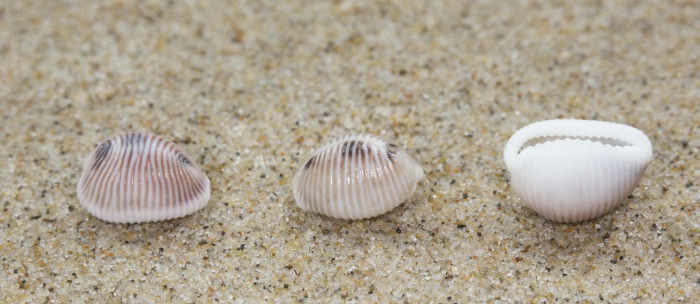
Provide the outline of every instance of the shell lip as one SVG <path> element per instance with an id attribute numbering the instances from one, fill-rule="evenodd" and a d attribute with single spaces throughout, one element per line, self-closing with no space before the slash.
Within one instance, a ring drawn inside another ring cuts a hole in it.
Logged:
<path id="1" fill-rule="evenodd" d="M 554 138 L 556 141 L 559 137 L 580 140 L 586 140 L 597 141 L 602 143 L 609 142 L 624 143 L 618 146 L 616 145 L 610 145 L 617 148 L 638 148 L 645 151 L 647 162 L 651 161 L 652 153 L 652 145 L 648 137 L 642 131 L 630 126 L 616 123 L 590 120 L 568 119 L 553 119 L 533 123 L 522 128 L 513 134 L 506 144 L 503 154 L 504 160 L 509 170 L 511 170 L 512 166 L 520 152 L 530 146 L 525 146 L 528 142 L 539 139 Z M 551 141 L 546 140 L 541 143 Z"/>

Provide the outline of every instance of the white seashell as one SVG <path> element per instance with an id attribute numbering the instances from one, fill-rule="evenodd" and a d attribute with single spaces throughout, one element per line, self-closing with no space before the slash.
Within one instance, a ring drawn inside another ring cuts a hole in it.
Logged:
<path id="1" fill-rule="evenodd" d="M 621 203 L 634 190 L 652 159 L 652 144 L 646 135 L 632 127 L 616 123 L 567 119 L 542 121 L 531 124 L 519 130 L 509 139 L 504 151 L 504 159 L 511 176 L 511 187 L 528 207 L 548 219 L 561 222 L 580 222 L 603 215 Z"/>
<path id="2" fill-rule="evenodd" d="M 184 151 L 175 144 L 157 135 L 142 133 L 123 133 L 106 140 L 93 150 L 84 162 L 82 174 L 77 187 L 77 194 L 82 206 L 90 213 L 103 220 L 118 223 L 133 223 L 166 220 L 185 216 L 195 212 L 204 207 L 210 198 L 210 181 Z"/>
<path id="3" fill-rule="evenodd" d="M 366 134 L 349 134 L 334 139 L 316 151 L 313 155 L 297 173 L 292 182 L 292 188 L 298 206 L 304 210 L 316 212 L 332 217 L 344 219 L 359 219 L 373 217 L 390 211 L 412 196 L 416 189 L 416 184 L 424 177 L 422 168 L 400 147 L 382 138 Z"/>

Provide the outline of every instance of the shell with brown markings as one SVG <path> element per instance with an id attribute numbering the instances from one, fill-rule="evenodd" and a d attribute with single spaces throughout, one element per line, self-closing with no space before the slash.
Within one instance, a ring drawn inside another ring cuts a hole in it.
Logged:
<path id="1" fill-rule="evenodd" d="M 405 150 L 383 138 L 366 134 L 349 134 L 334 139 L 316 151 L 293 178 L 292 186 L 297 205 L 302 209 L 319 213 L 332 217 L 344 219 L 356 219 L 369 218 L 388 212 L 412 196 L 416 189 L 416 185 L 424 177 L 422 168 L 409 156 Z"/>
<path id="2" fill-rule="evenodd" d="M 166 220 L 185 216 L 195 212 L 204 207 L 210 198 L 210 181 L 185 152 L 175 144 L 157 135 L 142 133 L 123 133 L 106 140 L 93 150 L 83 164 L 83 171 L 77 187 L 77 194 L 82 206 L 86 208 L 88 212 L 105 221 L 119 223 L 133 223 Z"/>

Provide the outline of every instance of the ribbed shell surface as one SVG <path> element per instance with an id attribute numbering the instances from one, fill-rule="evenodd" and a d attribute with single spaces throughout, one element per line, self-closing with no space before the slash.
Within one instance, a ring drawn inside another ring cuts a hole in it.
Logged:
<path id="1" fill-rule="evenodd" d="M 580 222 L 603 215 L 621 203 L 633 190 L 639 182 L 652 159 L 652 146 L 647 136 L 637 129 L 626 125 L 597 121 L 571 120 L 550 120 L 531 124 L 517 131 L 508 142 L 504 151 L 504 158 L 511 175 L 511 187 L 529 208 L 548 219 L 561 222 Z"/>
<path id="2" fill-rule="evenodd" d="M 423 170 L 402 148 L 382 138 L 366 134 L 349 134 L 334 139 L 316 151 L 293 178 L 292 186 L 297 205 L 302 209 L 341 219 L 356 219 L 369 218 L 388 212 L 412 196 L 416 189 L 416 185 L 423 177 Z"/>
<path id="3" fill-rule="evenodd" d="M 93 150 L 83 164 L 83 171 L 77 187 L 77 194 L 82 206 L 95 216 L 106 221 L 118 223 L 133 223 L 166 220 L 186 216 L 204 207 L 210 198 L 210 181 L 184 151 L 175 144 L 157 135 L 142 133 L 123 133 L 106 140 Z"/>

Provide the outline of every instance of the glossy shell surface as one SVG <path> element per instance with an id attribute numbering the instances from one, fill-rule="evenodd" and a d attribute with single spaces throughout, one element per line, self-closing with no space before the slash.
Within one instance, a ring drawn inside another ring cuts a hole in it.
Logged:
<path id="1" fill-rule="evenodd" d="M 416 189 L 417 183 L 424 177 L 422 168 L 411 158 L 403 148 L 380 137 L 366 134 L 349 134 L 334 139 L 319 149 L 304 164 L 293 179 L 292 188 L 297 205 L 302 209 L 323 214 L 331 217 L 345 219 L 359 219 L 373 217 L 392 210 L 412 196 Z"/>
<path id="2" fill-rule="evenodd" d="M 118 223 L 133 223 L 166 220 L 186 216 L 204 207 L 210 198 L 210 181 L 185 152 L 175 144 L 157 135 L 142 133 L 124 133 L 105 140 L 91 152 L 83 164 L 83 170 L 77 188 L 77 195 L 82 205 L 90 213 L 103 220 Z"/>
<path id="3" fill-rule="evenodd" d="M 527 206 L 545 218 L 560 222 L 578 222 L 587 220 L 603 215 L 621 203 L 633 190 L 639 182 L 652 159 L 652 145 L 647 136 L 635 128 L 621 124 L 597 121 L 575 120 L 549 120 L 531 124 L 517 131 L 507 142 L 504 152 L 504 159 L 511 176 L 511 187 Z"/>

